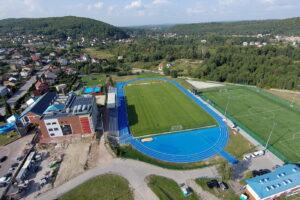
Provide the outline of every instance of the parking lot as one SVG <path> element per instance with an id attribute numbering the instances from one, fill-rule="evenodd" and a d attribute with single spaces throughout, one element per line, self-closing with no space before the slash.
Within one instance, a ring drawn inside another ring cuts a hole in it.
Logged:
<path id="1" fill-rule="evenodd" d="M 9 170 L 14 163 L 19 163 L 18 167 L 20 166 L 21 162 L 21 160 L 18 161 L 17 158 L 19 157 L 24 158 L 24 156 L 29 150 L 32 146 L 27 144 L 33 140 L 34 134 L 30 134 L 28 135 L 23 137 L 5 146 L 1 146 L 0 149 L 0 157 L 5 156 L 7 156 L 7 159 L 4 161 L 0 163 L 1 167 L 0 168 L 0 178 L 9 173 Z M 2 186 L 0 189 L 0 195 L 2 195 L 2 193 L 4 190 L 4 188 Z M 16 166 L 15 169 L 15 170 L 11 172 L 10 173 L 14 174 L 17 168 Z"/>

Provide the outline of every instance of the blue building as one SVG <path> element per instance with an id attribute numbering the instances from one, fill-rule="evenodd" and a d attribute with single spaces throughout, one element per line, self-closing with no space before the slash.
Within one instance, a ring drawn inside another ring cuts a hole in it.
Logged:
<path id="1" fill-rule="evenodd" d="M 278 168 L 273 172 L 246 180 L 247 184 L 245 193 L 249 196 L 249 199 L 254 200 L 264 200 L 279 199 L 283 197 L 289 196 L 300 193 L 300 169 L 299 165 L 292 164 L 288 164 Z"/>

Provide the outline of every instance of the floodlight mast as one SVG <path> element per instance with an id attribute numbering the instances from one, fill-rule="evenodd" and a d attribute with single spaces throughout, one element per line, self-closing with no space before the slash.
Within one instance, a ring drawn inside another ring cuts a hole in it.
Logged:
<path id="1" fill-rule="evenodd" d="M 276 124 L 277 126 L 277 123 L 275 122 L 273 122 L 273 125 L 270 133 L 267 141 L 265 147 L 265 149 L 266 151 L 269 143 L 269 141 L 273 133 L 273 131 Z"/>
<path id="2" fill-rule="evenodd" d="M 296 91 L 293 97 L 292 101 L 291 106 L 294 106 L 297 94 L 298 94 L 297 91 Z M 300 89 L 300 85 L 299 86 L 298 84 L 297 89 Z"/>
<path id="3" fill-rule="evenodd" d="M 230 96 L 227 96 L 227 104 L 225 110 L 225 120 L 227 120 L 227 110 L 229 103 Z"/>

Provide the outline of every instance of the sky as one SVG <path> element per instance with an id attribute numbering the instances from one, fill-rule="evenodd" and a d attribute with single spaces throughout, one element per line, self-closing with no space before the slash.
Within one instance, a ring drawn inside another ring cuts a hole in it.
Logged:
<path id="1" fill-rule="evenodd" d="M 11 18 L 29 17 L 33 18 L 42 17 L 67 16 L 71 15 L 73 16 L 88 17 L 109 23 L 118 26 L 127 26 L 157 24 L 168 24 L 191 23 L 221 21 L 232 21 L 260 19 L 280 19 L 300 16 L 300 0 L 0 0 L 0 19 Z"/>

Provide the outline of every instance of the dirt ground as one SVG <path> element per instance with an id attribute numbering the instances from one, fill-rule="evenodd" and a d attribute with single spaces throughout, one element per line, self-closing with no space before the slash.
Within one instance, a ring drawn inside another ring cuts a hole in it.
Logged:
<path id="1" fill-rule="evenodd" d="M 58 174 L 54 183 L 54 187 L 58 186 L 67 181 L 81 173 L 85 170 L 90 149 L 91 143 L 79 142 L 75 143 L 69 144 L 65 152 L 62 163 L 61 164 L 59 169 Z"/>

